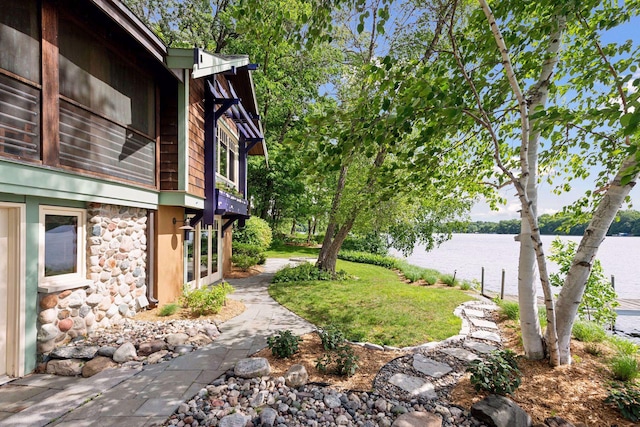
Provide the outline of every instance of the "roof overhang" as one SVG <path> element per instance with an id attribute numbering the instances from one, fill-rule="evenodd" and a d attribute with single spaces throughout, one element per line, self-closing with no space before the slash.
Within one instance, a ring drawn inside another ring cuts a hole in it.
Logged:
<path id="1" fill-rule="evenodd" d="M 167 48 L 161 39 L 156 35 L 132 12 L 122 3 L 117 0 L 89 0 L 126 31 L 134 37 L 151 54 L 161 63 L 164 64 L 164 59 L 167 53 Z"/>

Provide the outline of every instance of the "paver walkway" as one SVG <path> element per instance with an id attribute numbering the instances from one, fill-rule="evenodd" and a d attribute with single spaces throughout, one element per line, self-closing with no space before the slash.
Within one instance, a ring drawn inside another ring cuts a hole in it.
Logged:
<path id="1" fill-rule="evenodd" d="M 287 260 L 269 259 L 265 267 L 265 273 L 245 279 L 228 280 L 236 290 L 230 297 L 244 302 L 247 308 L 242 314 L 220 325 L 221 336 L 206 347 L 164 363 L 148 365 L 141 369 L 126 369 L 106 370 L 90 378 L 74 378 L 40 374 L 34 374 L 11 382 L 0 387 L 0 426 L 19 426 L 38 427 L 47 425 L 63 427 L 103 426 L 107 427 L 128 426 L 147 426 L 164 422 L 177 408 L 181 403 L 190 399 L 201 389 L 235 365 L 237 361 L 266 347 L 266 339 L 278 330 L 289 329 L 298 335 L 310 332 L 315 328 L 311 324 L 286 309 L 269 297 L 267 287 L 275 271 L 287 264 Z"/>

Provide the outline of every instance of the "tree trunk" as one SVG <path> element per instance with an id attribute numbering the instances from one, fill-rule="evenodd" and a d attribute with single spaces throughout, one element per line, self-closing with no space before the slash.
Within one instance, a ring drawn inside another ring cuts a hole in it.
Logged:
<path id="1" fill-rule="evenodd" d="M 557 309 L 557 323 L 559 343 L 560 359 L 560 364 L 571 364 L 570 346 L 571 332 L 586 285 L 597 251 L 617 213 L 628 194 L 635 185 L 638 178 L 637 173 L 627 185 L 622 185 L 622 179 L 626 171 L 637 168 L 638 164 L 635 155 L 631 155 L 622 164 L 616 176 L 607 189 L 602 200 L 598 205 L 588 226 L 581 240 L 558 298 Z"/>
<path id="2" fill-rule="evenodd" d="M 520 308 L 520 321 L 525 357 L 531 360 L 538 360 L 545 357 L 544 344 L 538 317 L 538 312 L 536 286 L 536 256 L 531 234 L 531 227 L 529 221 L 524 218 L 524 209 L 521 213 L 521 224 L 520 247 L 518 274 L 518 296 Z M 565 27 L 565 17 L 558 17 L 556 31 L 550 34 L 547 50 L 547 56 L 544 62 L 537 82 L 529 94 L 529 111 L 535 111 L 539 108 L 545 106 L 548 98 L 549 83 L 558 61 L 561 37 Z M 530 203 L 532 214 L 537 218 L 538 210 L 537 206 L 538 184 L 538 157 L 540 133 L 537 129 L 535 119 L 531 119 L 528 153 L 528 177 L 525 189 Z"/>
<path id="3" fill-rule="evenodd" d="M 345 163 L 341 168 L 335 194 L 333 198 L 331 210 L 329 216 L 329 220 L 321 249 L 318 258 L 317 267 L 326 270 L 321 261 L 325 259 L 330 249 L 337 226 L 336 216 L 342 199 L 342 193 L 346 184 L 346 179 L 348 171 L 348 167 Z M 336 256 L 337 258 L 337 251 Z"/>
<path id="4" fill-rule="evenodd" d="M 307 244 L 310 244 L 312 235 L 312 223 L 311 219 L 308 219 L 308 223 L 307 228 L 308 228 L 307 237 Z"/>
<path id="5" fill-rule="evenodd" d="M 335 238 L 331 242 L 321 258 L 319 255 L 318 261 L 316 265 L 320 269 L 335 273 L 338 253 L 345 239 L 352 228 L 355 221 L 355 217 L 353 217 L 337 231 Z M 324 250 L 324 243 L 323 248 Z"/>
<path id="6" fill-rule="evenodd" d="M 295 235 L 296 229 L 296 221 L 295 217 L 292 221 L 292 225 L 290 233 L 291 236 Z"/>

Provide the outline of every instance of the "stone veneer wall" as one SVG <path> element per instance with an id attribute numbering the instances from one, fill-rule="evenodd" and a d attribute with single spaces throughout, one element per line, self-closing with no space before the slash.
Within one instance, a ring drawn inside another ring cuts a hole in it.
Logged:
<path id="1" fill-rule="evenodd" d="M 133 317 L 138 309 L 148 304 L 146 299 L 147 209 L 133 208 L 99 204 L 90 204 L 87 210 L 87 274 L 92 283 L 87 287 L 48 294 L 40 294 L 38 324 L 38 354 L 46 353 L 78 336 L 84 335 L 96 328 L 106 328 L 122 322 L 125 317 Z"/>

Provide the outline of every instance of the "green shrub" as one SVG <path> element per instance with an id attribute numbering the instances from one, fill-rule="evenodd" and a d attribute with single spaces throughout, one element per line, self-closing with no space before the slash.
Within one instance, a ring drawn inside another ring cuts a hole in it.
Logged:
<path id="1" fill-rule="evenodd" d="M 592 265 L 590 275 L 587 280 L 584 294 L 578 309 L 579 317 L 584 320 L 595 322 L 603 326 L 614 324 L 617 316 L 615 309 L 619 304 L 617 301 L 617 295 L 610 283 L 605 277 L 603 271 L 600 261 L 596 259 Z M 577 243 L 572 241 L 564 242 L 557 238 L 551 242 L 551 254 L 548 258 L 558 264 L 560 272 L 550 275 L 550 283 L 554 286 L 560 287 L 564 284 L 564 280 L 572 264 L 574 256 L 577 250 Z"/>
<path id="2" fill-rule="evenodd" d="M 402 264 L 409 265 L 396 258 L 364 252 L 360 252 L 344 250 L 341 250 L 338 255 L 338 258 L 343 260 L 360 263 L 375 265 L 391 269 L 397 269 L 404 270 L 399 266 Z"/>
<path id="3" fill-rule="evenodd" d="M 457 285 L 459 283 L 458 282 L 453 275 L 446 274 L 440 276 L 440 281 L 448 286 L 452 287 Z"/>
<path id="4" fill-rule="evenodd" d="M 279 332 L 272 336 L 267 338 L 267 344 L 273 355 L 278 358 L 288 358 L 299 351 L 299 343 L 302 342 L 302 338 L 293 334 L 290 330 L 285 330 Z"/>
<path id="5" fill-rule="evenodd" d="M 259 258 L 243 254 L 234 254 L 231 258 L 232 263 L 243 271 L 248 271 L 250 267 L 254 266 L 254 265 L 258 264 Z"/>
<path id="6" fill-rule="evenodd" d="M 544 328 L 547 326 L 548 322 L 547 317 L 546 306 L 543 305 L 538 307 L 538 317 L 541 327 Z"/>
<path id="7" fill-rule="evenodd" d="M 345 337 L 343 333 L 336 325 L 330 325 L 325 328 L 318 331 L 324 349 L 328 351 L 334 350 L 341 344 L 345 341 Z"/>
<path id="8" fill-rule="evenodd" d="M 626 382 L 631 381 L 638 377 L 639 373 L 638 361 L 635 355 L 622 354 L 618 354 L 612 358 L 609 364 L 615 379 Z"/>
<path id="9" fill-rule="evenodd" d="M 480 359 L 472 361 L 467 369 L 471 374 L 470 380 L 477 392 L 483 390 L 502 395 L 513 394 L 521 382 L 521 373 L 517 365 L 517 358 L 514 352 L 508 349 L 491 352 L 485 359 Z"/>
<path id="10" fill-rule="evenodd" d="M 350 346 L 346 344 L 336 348 L 333 352 L 324 354 L 323 357 L 316 359 L 316 363 L 315 367 L 321 372 L 325 373 L 329 371 L 329 368 L 333 363 L 334 367 L 334 371 L 337 375 L 344 376 L 350 376 L 354 375 L 358 368 L 357 361 L 360 359 L 355 355 L 353 350 Z"/>
<path id="11" fill-rule="evenodd" d="M 497 300 L 497 305 L 498 303 L 500 313 L 505 317 L 510 320 L 519 320 L 519 304 L 514 301 L 501 300 Z"/>
<path id="12" fill-rule="evenodd" d="M 598 324 L 594 322 L 585 321 L 581 320 L 577 320 L 573 326 L 572 331 L 574 338 L 580 341 L 585 342 L 601 342 L 605 340 L 607 336 L 605 330 Z"/>
<path id="13" fill-rule="evenodd" d="M 176 303 L 170 303 L 162 306 L 158 311 L 158 315 L 163 317 L 172 315 L 176 313 L 179 309 L 180 305 Z"/>
<path id="14" fill-rule="evenodd" d="M 321 280 L 341 280 L 349 276 L 343 271 L 336 272 L 335 277 L 332 273 L 325 270 L 318 269 L 315 265 L 306 262 L 296 266 L 287 266 L 277 272 L 274 276 L 272 283 L 278 283 L 297 282 Z"/>
<path id="15" fill-rule="evenodd" d="M 363 252 L 385 256 L 388 250 L 388 244 L 385 238 L 381 234 L 373 232 L 362 235 L 350 235 L 343 241 L 342 248 L 349 251 L 354 251 Z"/>
<path id="16" fill-rule="evenodd" d="M 195 316 L 199 316 L 218 313 L 224 304 L 225 303 L 227 294 L 233 292 L 234 288 L 226 282 L 221 282 L 220 284 L 213 286 L 192 290 L 185 289 L 181 298 L 182 305 L 190 310 L 191 314 Z"/>
<path id="17" fill-rule="evenodd" d="M 433 285 L 437 283 L 439 279 L 440 273 L 434 270 L 429 269 L 425 269 L 422 273 L 421 278 L 425 281 L 427 285 Z M 468 288 L 464 290 L 467 290 L 471 288 Z"/>
<path id="18" fill-rule="evenodd" d="M 233 235 L 233 241 L 236 243 L 241 243 L 258 247 L 265 251 L 268 249 L 272 242 L 272 233 L 271 229 L 266 221 L 258 217 L 251 217 L 246 222 L 244 227 L 242 228 L 235 229 Z"/>
<path id="19" fill-rule="evenodd" d="M 637 345 L 633 342 L 624 338 L 616 336 L 608 336 L 607 339 L 611 347 L 619 353 L 624 354 L 633 355 L 637 354 L 639 349 Z"/>
<path id="20" fill-rule="evenodd" d="M 640 421 L 640 389 L 629 386 L 621 389 L 614 389 L 610 390 L 609 394 L 605 401 L 606 403 L 614 405 L 619 409 L 623 417 L 633 422 Z"/>

